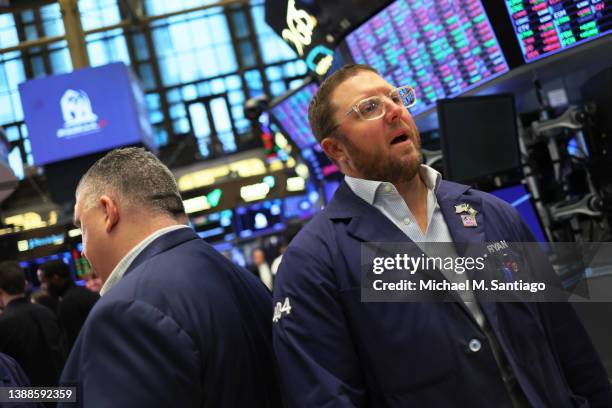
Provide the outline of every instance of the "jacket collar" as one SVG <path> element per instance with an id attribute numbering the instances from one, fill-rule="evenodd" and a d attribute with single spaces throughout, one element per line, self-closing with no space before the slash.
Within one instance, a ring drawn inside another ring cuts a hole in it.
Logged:
<path id="1" fill-rule="evenodd" d="M 468 247 L 468 243 L 485 243 L 484 217 L 481 198 L 469 193 L 470 186 L 442 180 L 436 192 L 438 202 L 454 242 L 458 255 L 463 256 L 481 256 L 481 254 L 470 253 L 469 249 L 475 249 L 479 246 Z M 349 186 L 343 181 L 337 190 L 332 200 L 324 211 L 330 220 L 348 220 L 347 232 L 359 240 L 365 242 L 404 242 L 410 239 L 379 211 L 353 193 Z M 468 204 L 478 211 L 476 217 L 477 227 L 464 227 L 460 215 L 456 213 L 455 206 L 463 203 Z M 493 327 L 497 327 L 497 312 L 494 304 L 481 302 L 481 308 L 487 317 L 488 321 Z M 467 314 L 472 322 L 476 325 L 474 318 L 453 291 L 450 295 L 456 299 L 458 304 Z"/>
<path id="2" fill-rule="evenodd" d="M 181 228 L 164 234 L 153 241 L 133 260 L 124 274 L 124 276 L 132 271 L 145 261 L 156 255 L 183 243 L 190 240 L 200 239 L 196 233 L 190 228 Z"/>
<path id="3" fill-rule="evenodd" d="M 324 211 L 327 217 L 333 220 L 345 219 L 350 221 L 346 230 L 357 239 L 367 242 L 401 242 L 407 239 L 405 234 L 401 231 L 377 209 L 353 193 L 349 186 L 343 181 L 337 190 L 333 198 Z M 484 229 L 484 215 L 482 209 L 482 199 L 471 194 L 466 194 L 470 190 L 469 186 L 446 181 L 441 181 L 436 193 L 438 202 L 453 239 L 454 243 L 465 243 L 484 242 L 485 238 Z M 460 215 L 455 213 L 455 206 L 464 203 L 468 204 L 478 211 L 476 217 L 477 227 L 463 227 Z"/>

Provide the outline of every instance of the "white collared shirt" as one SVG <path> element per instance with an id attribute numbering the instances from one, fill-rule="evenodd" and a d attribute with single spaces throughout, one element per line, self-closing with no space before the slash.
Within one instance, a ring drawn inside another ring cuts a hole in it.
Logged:
<path id="1" fill-rule="evenodd" d="M 183 228 L 191 228 L 185 225 L 174 225 L 160 229 L 148 236 L 130 250 L 119 262 L 115 267 L 104 284 L 100 291 L 100 295 L 103 295 L 107 292 L 120 281 L 131 264 L 138 255 L 153 241 L 163 235 L 169 232 Z"/>
<path id="2" fill-rule="evenodd" d="M 427 165 L 421 165 L 419 173 L 428 190 L 427 201 L 427 228 L 425 233 L 422 232 L 415 218 L 406 203 L 392 183 L 379 181 L 361 179 L 345 176 L 345 181 L 354 193 L 368 203 L 376 208 L 391 221 L 407 236 L 414 242 L 454 242 L 442 213 L 435 194 L 442 179 L 441 174 Z"/>
<path id="3" fill-rule="evenodd" d="M 411 211 L 406 203 L 392 183 L 361 179 L 345 176 L 345 181 L 355 194 L 380 211 L 385 217 L 391 221 L 410 239 L 416 243 L 454 242 L 435 195 L 442 179 L 441 174 L 427 165 L 421 164 L 419 174 L 428 190 L 427 203 L 427 228 L 425 233 L 422 232 Z M 474 317 L 479 326 L 483 327 L 485 319 L 483 314 L 471 291 L 460 291 L 459 295 Z M 427 245 L 428 256 L 457 257 L 455 250 L 449 246 Z M 460 282 L 465 279 L 464 275 L 457 274 L 452 271 L 442 269 L 441 273 L 451 282 Z"/>

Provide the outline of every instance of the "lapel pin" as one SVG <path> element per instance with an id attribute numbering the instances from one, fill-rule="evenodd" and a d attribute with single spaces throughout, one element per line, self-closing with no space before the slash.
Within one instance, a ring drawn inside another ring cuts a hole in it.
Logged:
<path id="1" fill-rule="evenodd" d="M 461 203 L 454 206 L 456 214 L 459 214 L 461 218 L 464 227 L 477 227 L 476 215 L 478 214 L 478 211 L 471 207 L 471 205 L 466 203 Z"/>
<path id="2" fill-rule="evenodd" d="M 468 204 L 464 203 L 462 203 L 458 205 L 455 205 L 455 210 L 456 214 L 459 214 L 468 211 Z"/>
<path id="3" fill-rule="evenodd" d="M 476 215 L 474 214 L 461 214 L 461 218 L 463 226 L 466 227 L 477 227 Z"/>

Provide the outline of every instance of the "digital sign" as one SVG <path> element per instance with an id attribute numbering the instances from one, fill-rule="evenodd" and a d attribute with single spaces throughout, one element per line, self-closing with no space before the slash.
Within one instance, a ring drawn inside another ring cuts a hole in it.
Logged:
<path id="1" fill-rule="evenodd" d="M 246 238 L 273 231 L 278 231 L 284 228 L 282 221 L 282 200 L 278 199 L 258 203 L 245 207 L 238 207 L 236 210 L 236 225 L 240 238 Z"/>
<path id="2" fill-rule="evenodd" d="M 512 24 L 526 62 L 532 62 L 599 37 L 612 32 L 612 5 L 608 4 L 603 0 L 564 1 L 560 0 L 504 0 L 511 18 Z"/>
<path id="3" fill-rule="evenodd" d="M 274 103 L 271 109 L 272 114 L 283 130 L 295 143 L 300 150 L 314 145 L 318 143 L 311 130 L 308 120 L 308 107 L 310 102 L 318 89 L 317 83 L 309 83 L 288 94 L 288 95 L 279 101 Z"/>
<path id="4" fill-rule="evenodd" d="M 338 173 L 339 171 L 336 165 L 330 161 L 319 144 L 317 144 L 309 148 L 304 148 L 301 152 L 303 158 L 306 162 L 317 180 L 323 180 L 327 177 Z"/>
<path id="5" fill-rule="evenodd" d="M 284 207 L 283 212 L 283 217 L 287 220 L 297 218 L 305 220 L 313 216 L 319 209 L 310 199 L 308 195 L 301 195 L 297 196 L 293 196 L 287 197 L 283 200 Z"/>
<path id="6" fill-rule="evenodd" d="M 229 241 L 233 240 L 236 236 L 234 229 L 233 211 L 228 209 L 218 212 L 201 215 L 190 218 L 190 221 L 198 235 L 203 239 L 209 242 L 223 241 L 221 240 Z"/>
<path id="7" fill-rule="evenodd" d="M 144 95 L 137 79 L 123 63 L 115 63 L 94 68 L 83 68 L 70 73 L 31 80 L 18 85 L 24 111 L 24 115 L 35 164 L 43 165 L 93 153 L 102 152 L 117 147 L 142 143 L 153 149 L 155 148 L 151 136 L 151 128 L 146 111 Z"/>
<path id="8" fill-rule="evenodd" d="M 346 37 L 347 47 L 355 62 L 369 65 L 377 69 L 388 82 L 396 86 L 412 85 L 417 93 L 417 104 L 410 110 L 415 115 L 432 107 L 437 99 L 453 97 L 508 71 L 509 67 L 480 0 L 419 0 L 415 1 L 397 0 L 370 19 Z"/>

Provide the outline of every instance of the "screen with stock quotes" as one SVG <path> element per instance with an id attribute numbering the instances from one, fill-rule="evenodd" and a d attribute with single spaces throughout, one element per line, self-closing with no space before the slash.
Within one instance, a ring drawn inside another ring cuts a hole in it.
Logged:
<path id="1" fill-rule="evenodd" d="M 532 62 L 599 37 L 612 32 L 612 5 L 602 0 L 565 0 L 504 0 L 511 17 L 512 24 L 526 62 Z"/>
<path id="2" fill-rule="evenodd" d="M 301 150 L 317 144 L 317 141 L 312 133 L 308 120 L 308 106 L 314 95 L 318 89 L 317 83 L 310 83 L 299 88 L 277 104 L 271 108 L 271 112 L 284 130 Z"/>
<path id="3" fill-rule="evenodd" d="M 508 71 L 509 67 L 480 0 L 397 0 L 383 10 L 346 37 L 346 43 L 355 62 L 370 65 L 377 69 L 389 83 L 396 86 L 411 85 L 416 89 L 418 102 L 410 111 L 415 115 L 433 106 L 437 99 L 453 97 Z"/>

